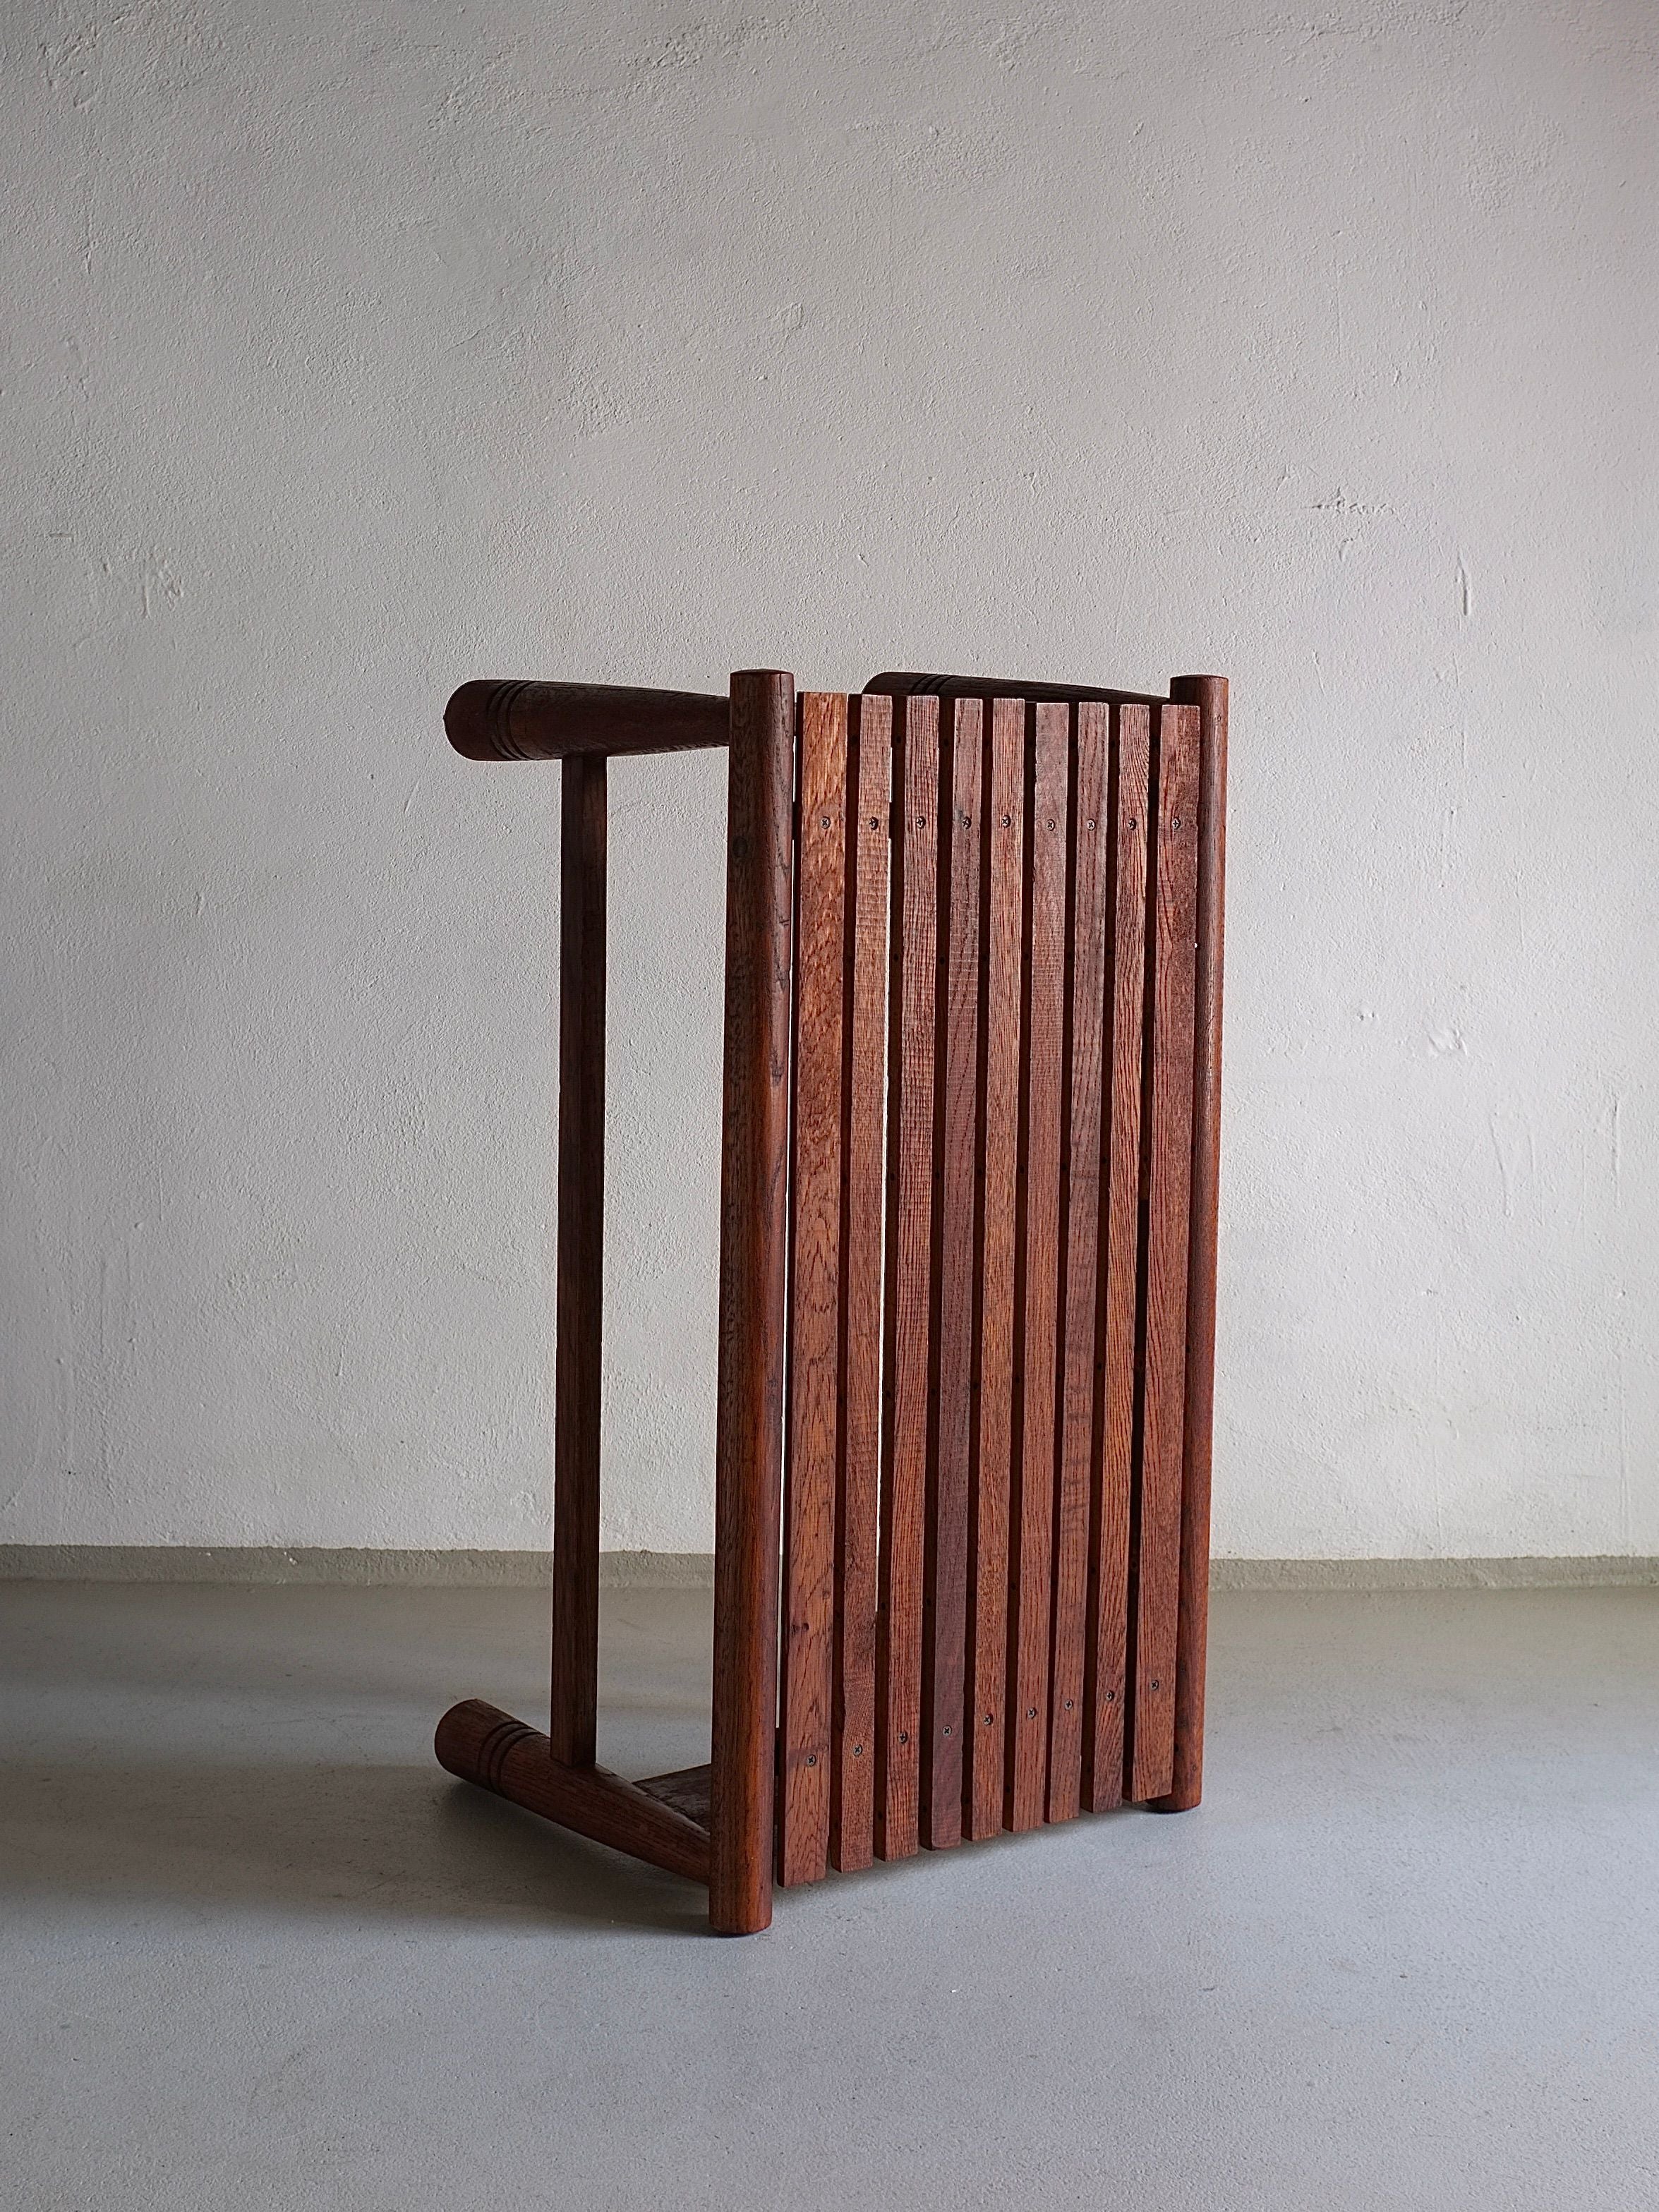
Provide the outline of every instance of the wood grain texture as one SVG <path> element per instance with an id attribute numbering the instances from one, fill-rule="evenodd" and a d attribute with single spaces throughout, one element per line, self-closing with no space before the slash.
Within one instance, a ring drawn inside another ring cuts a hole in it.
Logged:
<path id="1" fill-rule="evenodd" d="M 1133 1567 L 1135 1612 L 1130 1795 L 1137 1800 L 1163 1796 L 1172 1788 L 1185 1417 L 1185 1366 L 1193 1093 L 1196 902 L 1198 714 L 1190 706 L 1168 706 L 1158 710 L 1152 860 L 1148 1180 L 1140 1460 L 1136 1503 Z"/>
<path id="2" fill-rule="evenodd" d="M 1091 1510 L 1089 1668 L 1085 1695 L 1091 1733 L 1085 1746 L 1084 1800 L 1093 1810 L 1106 1810 L 1123 1800 L 1127 1679 L 1127 1607 L 1139 1346 L 1139 1235 L 1151 717 L 1146 708 L 1133 705 L 1118 709 L 1111 797 L 1112 882 L 1104 1117 L 1106 1130 L 1100 1282 L 1101 1413 L 1098 1468 Z"/>
<path id="3" fill-rule="evenodd" d="M 634 1786 L 643 1794 L 666 1805 L 708 1832 L 712 1790 L 712 1769 L 706 1762 L 697 1766 L 640 1779 Z"/>
<path id="4" fill-rule="evenodd" d="M 1225 678 L 1192 675 L 1172 681 L 1171 698 L 1198 709 L 1200 743 L 1193 1140 L 1187 1336 L 1180 1610 L 1172 1790 L 1155 1804 L 1161 1812 L 1188 1810 L 1200 1801 L 1202 1784 L 1216 1305 L 1218 1212 L 1221 1095 L 1226 772 L 1229 693 Z"/>
<path id="5" fill-rule="evenodd" d="M 876 1850 L 884 1860 L 904 1856 L 918 1849 L 923 1578 L 933 1376 L 933 1310 L 935 1000 L 937 957 L 939 751 L 937 702 L 906 702 L 895 735 L 895 828 L 893 843 L 891 1035 L 889 1060 L 890 1205 L 886 1358 L 887 1430 L 882 1498 L 881 1605 L 878 1638 L 878 1717 Z"/>
<path id="6" fill-rule="evenodd" d="M 605 1067 L 607 773 L 603 757 L 568 761 L 562 772 L 559 1061 L 550 1741 L 555 1756 L 571 1766 L 591 1765 L 595 1756 L 599 1620 Z"/>
<path id="7" fill-rule="evenodd" d="M 782 1433 L 792 905 L 792 823 L 794 714 L 793 678 L 781 672 L 753 671 L 732 677 L 728 800 L 719 1355 L 717 1382 L 711 1923 L 720 1933 L 752 1933 L 770 1923 L 777 1711 L 778 1578 Z"/>
<path id="8" fill-rule="evenodd" d="M 898 697 L 928 696 L 944 698 L 975 697 L 987 702 L 1000 697 L 1030 702 L 1043 701 L 1070 704 L 1081 701 L 1156 705 L 1163 702 L 1158 696 L 1116 689 L 1048 684 L 1030 680 L 888 670 L 871 678 L 865 686 L 866 691 Z"/>
<path id="9" fill-rule="evenodd" d="M 981 1083 L 984 1097 L 980 1234 L 980 1336 L 975 1476 L 969 1499 L 968 1651 L 971 1679 L 971 1711 L 964 1792 L 964 1824 L 969 1836 L 981 1839 L 1002 1829 L 1006 1796 L 1010 1543 L 1009 1522 L 1014 1443 L 1020 1110 L 1025 887 L 1025 708 L 1018 700 L 999 699 L 990 705 L 985 769 L 985 937 Z"/>
<path id="10" fill-rule="evenodd" d="M 848 838 L 847 995 L 844 1030 L 846 1121 L 843 1141 L 842 1364 L 843 1400 L 836 1539 L 839 1576 L 831 1856 L 836 1869 L 850 1872 L 871 1864 L 873 1850 L 877 1730 L 876 1661 L 882 1407 L 881 1382 L 885 1193 L 885 1097 L 892 708 L 884 698 L 850 702 L 854 822 Z"/>
<path id="11" fill-rule="evenodd" d="M 1062 1056 L 1066 969 L 1066 820 L 1069 793 L 1069 714 L 1063 703 L 1042 702 L 1030 710 L 1030 753 L 1027 841 L 1029 864 L 1022 1163 L 1023 1242 L 1019 1297 L 1018 1444 L 1012 1509 L 1010 1745 L 1005 1824 L 1018 1832 L 1042 1824 L 1046 1809 L 1059 1329 Z"/>
<path id="12" fill-rule="evenodd" d="M 483 763 L 666 753 L 726 745 L 729 737 L 729 701 L 720 696 L 610 686 L 478 679 L 459 686 L 447 705 L 444 726 L 453 747 L 467 758 Z"/>
<path id="13" fill-rule="evenodd" d="M 843 1016 L 847 825 L 847 700 L 844 695 L 807 693 L 800 696 L 798 781 L 787 1419 L 782 1566 L 783 1646 L 781 1662 L 779 1881 L 787 1886 L 821 1879 L 829 1864 L 835 1638 L 837 1480 L 841 1405 Z"/>
<path id="14" fill-rule="evenodd" d="M 974 1370 L 977 1275 L 976 1227 L 980 1137 L 979 1042 L 984 714 L 979 701 L 965 701 L 944 708 L 941 718 L 939 928 L 936 1017 L 935 1173 L 938 1358 L 936 1434 L 932 1462 L 925 1580 L 921 1838 L 930 1850 L 952 1847 L 963 1836 L 969 1516 L 974 1445 Z"/>
<path id="15" fill-rule="evenodd" d="M 1098 1368 L 1097 1273 L 1101 1189 L 1103 1050 L 1109 879 L 1109 709 L 1100 702 L 1083 702 L 1075 708 L 1067 928 L 1066 1063 L 1068 1076 L 1062 1134 L 1063 1280 L 1060 1420 L 1055 1514 L 1047 1819 L 1052 1822 L 1073 1818 L 1080 1809 L 1083 1764 L 1091 1511 L 1097 1487 Z"/>
<path id="16" fill-rule="evenodd" d="M 468 1700 L 450 1709 L 439 1723 L 434 1739 L 435 1755 L 446 1770 L 568 1829 L 697 1881 L 709 1879 L 710 1843 L 705 1830 L 666 1803 L 598 1766 L 571 1767 L 555 1757 L 548 1738 L 483 1701 Z"/>

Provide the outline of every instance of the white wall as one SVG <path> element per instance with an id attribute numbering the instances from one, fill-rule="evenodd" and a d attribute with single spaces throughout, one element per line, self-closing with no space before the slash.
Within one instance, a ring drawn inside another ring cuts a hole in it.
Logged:
<path id="1" fill-rule="evenodd" d="M 1649 0 L 1148 0 L 1072 7 L 604 4 L 22 1 L 5 10 L 7 521 L 0 1484 L 9 1541 L 530 1547 L 547 1528 L 556 770 L 471 769 L 446 750 L 439 709 L 465 676 L 543 674 L 713 688 L 757 661 L 844 686 L 886 665 L 975 667 L 1145 685 L 1210 666 L 1235 679 L 1218 1547 L 1261 1556 L 1659 1552 L 1659 1091 L 1656 1087 L 1656 21 Z M 615 770 L 608 1543 L 690 1551 L 709 1543 L 721 764 L 698 758 Z"/>

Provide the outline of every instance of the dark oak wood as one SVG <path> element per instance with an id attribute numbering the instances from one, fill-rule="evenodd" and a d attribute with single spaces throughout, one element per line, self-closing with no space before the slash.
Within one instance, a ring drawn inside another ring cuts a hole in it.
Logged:
<path id="1" fill-rule="evenodd" d="M 841 1250 L 848 705 L 845 695 L 809 693 L 801 696 L 797 840 L 787 1433 L 783 1539 L 783 1645 L 781 1672 L 779 1880 L 788 1886 L 822 1879 L 829 1863 L 835 1633 L 837 1471 L 841 1403 Z"/>
<path id="2" fill-rule="evenodd" d="M 735 673 L 731 696 L 716 1484 L 711 1922 L 720 1933 L 753 1933 L 770 1923 L 774 1838 L 780 1504 L 781 1474 L 790 1010 L 794 680 L 779 671 Z"/>
<path id="3" fill-rule="evenodd" d="M 485 1788 L 559 1825 L 692 1880 L 705 1882 L 709 1879 L 710 1848 L 708 1832 L 668 1804 L 598 1766 L 571 1766 L 556 1758 L 548 1738 L 487 1703 L 471 1699 L 452 1707 L 438 1723 L 434 1747 L 440 1764 L 457 1778 Z"/>
<path id="4" fill-rule="evenodd" d="M 447 705 L 444 725 L 453 747 L 465 757 L 479 762 L 538 761 L 592 756 L 659 754 L 726 745 L 730 736 L 729 701 L 717 696 L 595 685 L 478 679 L 459 686 Z"/>
<path id="5" fill-rule="evenodd" d="M 878 1755 L 876 1850 L 885 1860 L 908 1856 L 918 1849 L 923 1579 L 934 1371 L 933 1289 L 935 1001 L 937 963 L 939 750 L 937 702 L 905 702 L 896 727 L 889 1118 L 890 1180 L 886 1436 L 882 1502 L 881 1603 L 878 1638 Z"/>
<path id="6" fill-rule="evenodd" d="M 1135 1618 L 1129 1794 L 1137 1800 L 1164 1796 L 1172 1787 L 1185 1415 L 1185 1365 L 1193 1092 L 1198 715 L 1191 707 L 1167 706 L 1158 711 L 1152 903 L 1152 918 L 1144 1342 L 1141 1365 L 1140 1462 L 1136 1497 L 1133 1564 Z"/>
<path id="7" fill-rule="evenodd" d="M 969 1513 L 974 1449 L 974 1354 L 978 1258 L 975 1236 L 980 1132 L 979 1042 L 984 714 L 981 702 L 964 700 L 943 709 L 940 765 L 939 934 L 935 1028 L 935 1175 L 938 1374 L 925 1577 L 921 1838 L 929 1849 L 950 1848 L 963 1840 Z"/>
<path id="8" fill-rule="evenodd" d="M 845 1097 L 842 1260 L 842 1398 L 836 1541 L 838 1576 L 836 1722 L 830 1850 L 833 1864 L 843 1872 L 869 1866 L 873 1852 L 877 1729 L 876 1669 L 882 1425 L 881 1381 L 885 1194 L 884 1137 L 892 709 L 887 699 L 851 700 L 848 778 L 855 817 L 848 836 L 847 993 L 844 1020 Z"/>
<path id="9" fill-rule="evenodd" d="M 1102 702 L 1079 702 L 1074 714 L 1074 775 L 1067 921 L 1066 1063 L 1069 1075 L 1062 1133 L 1062 1328 L 1060 1429 L 1054 1554 L 1053 1620 L 1047 1819 L 1051 1822 L 1073 1818 L 1080 1809 L 1083 1762 L 1091 1511 L 1096 1490 L 1098 1346 L 1097 1279 L 1101 1188 L 1103 1047 L 1109 880 L 1109 710 Z"/>
<path id="10" fill-rule="evenodd" d="M 1222 985 L 1224 927 L 1225 805 L 1229 685 L 1221 677 L 1200 675 L 1176 678 L 1170 686 L 1171 699 L 1198 708 L 1200 744 L 1194 1084 L 1180 1610 L 1172 1790 L 1154 1802 L 1158 1811 L 1183 1811 L 1196 1806 L 1201 1797 L 1218 1252 L 1218 1207 L 1222 1065 Z"/>
<path id="11" fill-rule="evenodd" d="M 1084 1802 L 1098 1812 L 1117 1805 L 1123 1796 L 1127 1674 L 1127 1598 L 1136 1393 L 1150 749 L 1150 710 L 1133 703 L 1117 710 L 1111 800 L 1112 877 L 1106 1075 L 1108 1085 L 1100 1283 L 1101 1398 L 1099 1455 L 1091 1522 L 1090 1638 L 1085 1696 L 1091 1725 L 1085 1746 Z"/>
<path id="12" fill-rule="evenodd" d="M 607 770 L 603 757 L 577 757 L 562 769 L 559 1094 L 550 1742 L 556 1757 L 570 1766 L 589 1765 L 595 1757 L 598 1656 L 605 1066 Z"/>
<path id="13" fill-rule="evenodd" d="M 1030 708 L 1027 918 L 1021 1206 L 1023 1231 L 1019 1291 L 1018 1443 L 1011 1514 L 1010 1747 L 1004 1824 L 1017 1832 L 1042 1824 L 1046 1809 L 1059 1329 L 1058 1257 L 1060 1226 L 1060 1144 L 1066 945 L 1066 819 L 1069 799 L 1069 714 L 1064 703 L 1044 702 Z"/>
<path id="14" fill-rule="evenodd" d="M 964 1828 L 975 1839 L 998 1832 L 1003 1825 L 1006 1792 L 1011 1495 L 1014 1445 L 1019 1157 L 1025 884 L 1025 708 L 1018 700 L 999 699 L 990 706 L 984 775 L 986 834 L 984 907 L 986 916 L 981 1085 L 984 1099 L 983 1153 L 981 1165 L 979 1386 L 975 1479 L 969 1501 L 968 1646 L 972 1699 L 964 1802 Z"/>

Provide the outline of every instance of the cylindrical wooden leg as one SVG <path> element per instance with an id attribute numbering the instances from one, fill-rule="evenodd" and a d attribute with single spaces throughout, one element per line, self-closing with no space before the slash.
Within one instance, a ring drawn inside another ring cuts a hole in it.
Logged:
<path id="1" fill-rule="evenodd" d="M 781 1472 L 792 889 L 792 834 L 794 691 L 792 675 L 760 670 L 732 675 L 731 702 L 717 1440 L 710 1919 L 717 1932 L 744 1935 L 766 1928 L 771 1917 L 777 1720 L 778 1572 Z"/>
<path id="2" fill-rule="evenodd" d="M 605 1063 L 607 769 L 604 756 L 568 758 L 562 765 L 556 1376 L 550 1744 L 556 1757 L 572 1766 L 591 1765 L 596 1755 Z"/>

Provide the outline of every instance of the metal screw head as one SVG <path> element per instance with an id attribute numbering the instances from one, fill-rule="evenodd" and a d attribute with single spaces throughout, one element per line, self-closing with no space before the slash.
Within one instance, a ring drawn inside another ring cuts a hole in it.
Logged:
<path id="1" fill-rule="evenodd" d="M 1073 1700 L 1068 1697 L 1064 1702 L 1064 1710 L 1069 1711 L 1073 1710 Z"/>
<path id="2" fill-rule="evenodd" d="M 902 1745 L 908 1744 L 909 1739 L 908 1731 L 900 1731 L 896 1741 Z"/>
<path id="3" fill-rule="evenodd" d="M 1161 1681 L 1158 1679 L 1153 1679 L 1150 1684 L 1150 1689 L 1155 1692 L 1161 1689 Z"/>
<path id="4" fill-rule="evenodd" d="M 1172 830 L 1178 830 L 1182 828 L 1182 820 L 1180 817 L 1176 816 L 1172 817 L 1171 823 Z"/>
<path id="5" fill-rule="evenodd" d="M 828 830 L 830 826 L 830 817 L 827 815 L 822 815 L 819 819 L 819 825 L 821 829 Z"/>
<path id="6" fill-rule="evenodd" d="M 863 1756 L 864 1747 L 861 1743 L 853 1746 L 853 1756 L 857 1757 Z"/>
<path id="7" fill-rule="evenodd" d="M 1056 825 L 1055 821 L 1050 817 L 1046 823 L 1046 827 L 1048 831 L 1052 832 L 1055 829 Z"/>
<path id="8" fill-rule="evenodd" d="M 807 1766 L 811 1767 L 815 1766 L 817 1763 L 817 1754 L 809 1753 L 805 1758 L 805 1763 Z"/>
<path id="9" fill-rule="evenodd" d="M 1004 827 L 1012 826 L 1012 816 L 1005 813 L 1000 818 L 1000 825 Z"/>
<path id="10" fill-rule="evenodd" d="M 989 1726 L 994 1724 L 994 1716 L 988 1713 L 983 1716 L 983 1725 Z"/>
<path id="11" fill-rule="evenodd" d="M 949 1738 L 952 1734 L 952 1729 L 951 1726 L 947 1725 L 943 1729 L 943 1734 L 945 1737 Z"/>
<path id="12" fill-rule="evenodd" d="M 1037 1716 L 1036 1708 L 1028 1708 L 1026 1716 L 1027 1719 L 1035 1719 Z"/>
<path id="13" fill-rule="evenodd" d="M 1115 1689 L 1109 1688 L 1104 1692 L 1104 1702 L 1109 1703 L 1115 1702 L 1117 1694 Z"/>
<path id="14" fill-rule="evenodd" d="M 1132 817 L 1127 819 L 1127 828 L 1133 830 L 1138 827 L 1138 817 Z"/>

